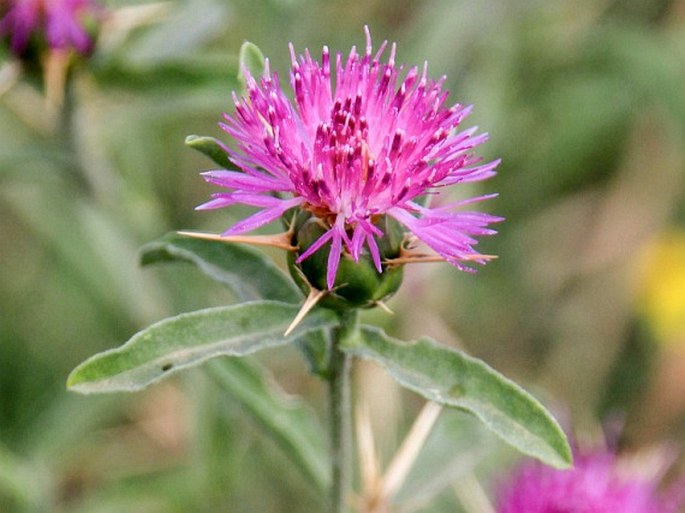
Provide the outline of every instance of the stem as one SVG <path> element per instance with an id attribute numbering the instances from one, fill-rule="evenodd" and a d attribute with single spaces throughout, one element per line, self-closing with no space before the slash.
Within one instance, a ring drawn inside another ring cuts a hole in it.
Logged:
<path id="1" fill-rule="evenodd" d="M 350 372 L 352 357 L 343 352 L 340 348 L 342 341 L 353 334 L 357 325 L 358 311 L 350 311 L 343 314 L 340 321 L 340 327 L 334 331 L 333 336 L 329 366 L 330 439 L 331 449 L 332 478 L 330 498 L 331 502 L 330 513 L 343 513 L 346 509 L 346 498 L 350 490 L 351 422 L 350 393 Z"/>
<path id="2" fill-rule="evenodd" d="M 79 155 L 75 122 L 74 117 L 77 105 L 77 99 L 72 78 L 68 76 L 65 81 L 63 95 L 63 102 L 60 107 L 59 118 L 59 128 L 58 135 L 61 145 L 65 152 L 65 169 L 67 177 L 74 185 L 77 190 L 87 196 L 93 193 L 91 185 L 86 172 L 83 168 Z"/>

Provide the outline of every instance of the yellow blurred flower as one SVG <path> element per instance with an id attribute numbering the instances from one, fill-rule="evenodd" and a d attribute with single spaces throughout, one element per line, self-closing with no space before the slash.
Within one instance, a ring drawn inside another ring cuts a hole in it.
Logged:
<path id="1" fill-rule="evenodd" d="M 640 260 L 640 279 L 638 301 L 639 312 L 644 316 L 658 341 L 664 343 L 685 342 L 685 230 L 673 230 L 660 235 L 647 244 L 642 253 Z"/>

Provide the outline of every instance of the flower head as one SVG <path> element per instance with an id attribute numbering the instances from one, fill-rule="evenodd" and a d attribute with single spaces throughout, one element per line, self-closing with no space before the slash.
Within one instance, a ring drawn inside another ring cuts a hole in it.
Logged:
<path id="1" fill-rule="evenodd" d="M 100 7 L 92 0 L 8 0 L 8 7 L 0 22 L 0 36 L 9 38 L 11 51 L 20 57 L 27 49 L 32 37 L 36 35 L 45 40 L 50 48 L 54 50 L 72 50 L 85 55 L 91 51 L 93 42 L 85 26 L 87 19 L 96 15 Z"/>
<path id="2" fill-rule="evenodd" d="M 208 182 L 231 190 L 213 194 L 213 199 L 197 208 L 206 209 L 241 204 L 257 207 L 260 211 L 232 226 L 224 235 L 235 235 L 258 228 L 294 208 L 310 213 L 324 230 L 308 247 L 301 247 L 297 263 L 328 247 L 326 285 L 332 290 L 343 252 L 357 262 L 362 254 L 368 254 L 378 272 L 383 272 L 383 256 L 378 243 L 385 233 L 378 221 L 388 215 L 448 262 L 463 270 L 466 262 L 486 263 L 487 257 L 476 252 L 474 236 L 494 234 L 488 225 L 502 219 L 479 212 L 455 212 L 459 207 L 494 196 L 489 195 L 431 208 L 423 205 L 420 196 L 438 195 L 441 188 L 459 183 L 479 181 L 492 176 L 499 161 L 484 163 L 470 151 L 487 139 L 486 134 L 476 134 L 476 129 L 457 130 L 471 108 L 458 104 L 446 108 L 447 92 L 442 89 L 444 78 L 437 81 L 427 78 L 427 68 L 396 66 L 394 44 L 385 63 L 380 62 L 388 44 L 384 42 L 374 55 L 368 29 L 366 29 L 366 49 L 362 55 L 353 47 L 345 60 L 339 53 L 333 59 L 325 46 L 319 64 L 308 52 L 298 57 L 290 45 L 292 66 L 290 76 L 294 102 L 286 96 L 275 73 L 269 71 L 268 63 L 261 79 L 247 75 L 247 96 L 239 99 L 234 93 L 235 115 L 225 115 L 226 122 L 220 126 L 237 141 L 238 150 L 225 148 L 231 159 L 243 172 L 222 170 L 203 173 Z"/>
<path id="3" fill-rule="evenodd" d="M 568 470 L 556 470 L 536 462 L 525 464 L 518 469 L 509 483 L 500 490 L 497 513 L 675 513 L 683 503 L 683 492 L 677 490 L 668 494 L 658 494 L 658 480 L 651 476 L 638 474 L 630 469 L 621 466 L 616 454 L 604 451 L 585 454 L 575 455 L 575 468 Z"/>

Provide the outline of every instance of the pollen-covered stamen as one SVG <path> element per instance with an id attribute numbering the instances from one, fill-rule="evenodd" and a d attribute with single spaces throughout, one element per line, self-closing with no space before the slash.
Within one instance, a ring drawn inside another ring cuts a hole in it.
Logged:
<path id="1" fill-rule="evenodd" d="M 365 188 L 369 178 L 372 178 L 375 165 L 373 158 L 371 156 L 368 145 L 365 141 L 362 141 L 361 150 L 362 159 L 361 172 L 361 183 Z"/>
<path id="2" fill-rule="evenodd" d="M 299 72 L 294 72 L 294 83 L 295 95 L 297 100 L 300 105 L 304 104 L 305 96 L 305 92 L 304 90 L 302 76 Z"/>
<path id="3" fill-rule="evenodd" d="M 326 46 L 324 46 L 322 52 L 322 69 L 323 77 L 327 79 L 330 77 L 330 59 L 329 48 Z"/>
<path id="4" fill-rule="evenodd" d="M 373 175 L 373 164 L 369 175 L 369 161 L 373 160 L 367 139 L 369 130 L 368 123 L 363 116 L 363 100 L 360 93 L 351 96 L 337 99 L 332 107 L 329 120 L 320 124 L 317 128 L 314 142 L 312 166 L 317 171 L 313 175 L 327 185 L 327 190 L 317 186 L 317 198 L 308 190 L 301 191 L 312 205 L 343 216 L 348 223 L 362 204 L 362 191 L 369 177 Z"/>
<path id="5" fill-rule="evenodd" d="M 398 129 L 395 133 L 393 137 L 391 145 L 389 154 L 389 158 L 393 158 L 399 155 L 403 140 L 404 136 L 404 130 Z"/>

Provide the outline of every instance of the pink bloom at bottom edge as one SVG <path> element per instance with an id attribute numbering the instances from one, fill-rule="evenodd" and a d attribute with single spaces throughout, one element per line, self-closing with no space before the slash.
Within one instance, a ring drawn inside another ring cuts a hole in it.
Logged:
<path id="1" fill-rule="evenodd" d="M 515 471 L 511 478 L 499 491 L 496 512 L 501 513 L 676 513 L 684 503 L 683 482 L 679 483 L 678 489 L 660 493 L 658 479 L 632 473 L 619 467 L 617 455 L 609 452 L 603 451 L 576 455 L 574 468 L 567 470 L 559 470 L 548 467 L 536 462 L 529 462 L 522 465 Z"/>
<path id="2" fill-rule="evenodd" d="M 82 54 L 86 54 L 91 51 L 93 42 L 84 24 L 88 18 L 95 18 L 102 12 L 102 8 L 93 0 L 8 0 L 6 10 L 0 11 L 0 36 L 8 37 L 10 41 L 10 49 L 17 55 L 22 55 L 29 44 L 30 39 L 36 34 L 44 38 L 50 48 L 54 50 L 63 50 L 72 49 Z"/>
<path id="3" fill-rule="evenodd" d="M 491 178 L 499 161 L 484 163 L 471 151 L 487 139 L 487 134 L 477 134 L 475 129 L 457 130 L 472 108 L 458 104 L 446 108 L 447 92 L 442 90 L 443 78 L 437 81 L 427 78 L 427 68 L 396 66 L 394 44 L 385 63 L 381 61 L 387 41 L 374 54 L 368 28 L 365 52 L 359 54 L 354 46 L 345 59 L 340 53 L 332 57 L 325 46 L 319 63 L 308 52 L 298 57 L 292 47 L 290 81 L 295 101 L 291 101 L 282 90 L 277 73 L 270 73 L 268 59 L 263 77 L 247 77 L 247 99 L 234 96 L 235 114 L 226 116 L 222 127 L 237 143 L 238 149 L 224 148 L 231 160 L 241 171 L 216 170 L 202 174 L 208 182 L 230 190 L 213 194 L 213 199 L 197 209 L 223 208 L 237 203 L 257 207 L 260 211 L 230 227 L 223 235 L 235 235 L 250 231 L 275 220 L 294 207 L 316 216 L 325 230 L 321 237 L 298 255 L 298 263 L 325 247 L 330 247 L 326 277 L 328 288 L 332 290 L 343 251 L 358 261 L 362 252 L 370 255 L 379 273 L 383 270 L 378 241 L 384 234 L 375 221 L 385 215 L 393 218 L 447 262 L 466 271 L 469 263 L 484 264 L 489 259 L 475 251 L 476 237 L 496 233 L 488 226 L 502 219 L 485 213 L 455 211 L 494 194 L 432 208 L 423 207 L 418 197 L 426 194 L 437 196 L 444 187 Z"/>

